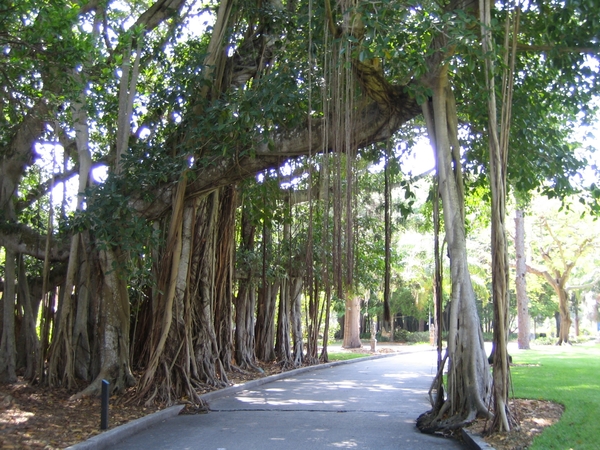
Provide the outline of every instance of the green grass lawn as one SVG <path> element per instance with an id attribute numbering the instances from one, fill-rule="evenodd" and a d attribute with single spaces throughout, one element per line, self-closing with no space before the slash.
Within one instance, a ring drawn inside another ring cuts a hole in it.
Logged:
<path id="1" fill-rule="evenodd" d="M 515 365 L 511 369 L 515 397 L 521 398 L 549 400 L 565 405 L 565 411 L 559 422 L 546 430 L 534 440 L 531 449 L 546 450 L 590 449 L 596 450 L 600 449 L 600 345 L 553 346 L 538 347 L 534 350 L 520 351 L 512 355 Z"/>
<path id="2" fill-rule="evenodd" d="M 328 353 L 328 357 L 330 362 L 337 361 L 342 361 L 370 356 L 372 355 L 366 354 L 347 352 L 337 352 L 335 353 Z"/>

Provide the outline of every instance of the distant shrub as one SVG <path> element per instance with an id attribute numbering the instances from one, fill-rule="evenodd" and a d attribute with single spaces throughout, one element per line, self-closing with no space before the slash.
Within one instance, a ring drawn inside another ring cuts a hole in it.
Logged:
<path id="1" fill-rule="evenodd" d="M 542 336 L 537 336 L 534 341 L 536 345 L 552 345 L 556 344 L 556 338 L 551 336 L 546 336 L 545 334 Z"/>
<path id="2" fill-rule="evenodd" d="M 412 332 L 402 329 L 396 330 L 394 338 L 396 342 L 416 344 L 414 343 L 429 343 L 430 339 L 429 331 L 423 332 Z"/>

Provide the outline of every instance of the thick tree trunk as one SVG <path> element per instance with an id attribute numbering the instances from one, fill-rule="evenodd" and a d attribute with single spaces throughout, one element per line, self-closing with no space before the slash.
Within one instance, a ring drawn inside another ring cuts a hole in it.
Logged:
<path id="1" fill-rule="evenodd" d="M 530 330 L 529 301 L 526 286 L 526 273 L 525 234 L 524 215 L 523 210 L 517 209 L 515 214 L 515 240 L 516 262 L 516 279 L 515 283 L 516 287 L 518 324 L 518 349 L 530 349 Z"/>
<path id="2" fill-rule="evenodd" d="M 9 383 L 17 382 L 16 367 L 16 352 L 15 329 L 15 306 L 16 294 L 15 290 L 16 284 L 16 263 L 17 255 L 11 250 L 5 247 L 5 272 L 4 289 L 2 298 L 3 310 L 3 314 L 2 331 L 0 341 L 0 382 Z"/>
<path id="3" fill-rule="evenodd" d="M 254 315 L 256 300 L 256 296 L 255 289 L 250 280 L 246 278 L 239 281 L 238 293 L 235 300 L 235 321 L 236 325 L 235 332 L 235 362 L 241 370 L 256 369 L 254 347 L 255 349 L 254 324 Z"/>
<path id="4" fill-rule="evenodd" d="M 255 364 L 254 318 L 256 301 L 256 291 L 253 281 L 253 271 L 252 262 L 244 264 L 241 271 L 245 276 L 239 280 L 238 292 L 235 301 L 235 357 L 236 363 L 242 370 L 255 369 L 259 369 Z M 249 261 L 255 247 L 254 243 L 255 229 L 251 222 L 247 208 L 244 207 L 242 211 L 241 226 L 241 239 L 239 252 L 240 256 L 239 261 Z"/>
<path id="5" fill-rule="evenodd" d="M 281 281 L 272 282 L 266 281 L 260 289 L 259 294 L 257 317 L 255 331 L 255 340 L 256 357 L 260 360 L 266 362 L 273 361 L 276 357 L 274 345 L 275 341 L 275 315 L 278 293 Z"/>
<path id="6" fill-rule="evenodd" d="M 276 356 L 279 364 L 284 367 L 293 367 L 289 327 L 290 323 L 290 308 L 291 304 L 290 299 L 290 279 L 283 279 L 280 286 L 280 294 L 277 321 L 275 349 Z"/>
<path id="7" fill-rule="evenodd" d="M 217 242 L 215 273 L 215 329 L 219 350 L 219 359 L 225 372 L 232 371 L 233 351 L 233 331 L 232 327 L 233 319 L 233 281 L 235 218 L 237 200 L 236 189 L 233 185 L 218 190 L 219 196 L 219 219 L 216 238 Z M 226 381 L 226 374 L 222 373 L 221 378 Z"/>
<path id="8" fill-rule="evenodd" d="M 262 282 L 259 292 L 257 315 L 255 331 L 255 342 L 256 356 L 260 361 L 269 362 L 274 360 L 276 356 L 274 347 L 275 335 L 275 319 L 276 303 L 281 280 L 270 281 L 267 276 L 267 265 L 270 261 L 271 231 L 266 225 L 263 225 Z"/>
<path id="9" fill-rule="evenodd" d="M 81 257 L 81 265 L 78 272 L 78 281 L 75 289 L 77 301 L 77 308 L 73 330 L 74 366 L 75 375 L 80 379 L 89 381 L 97 374 L 92 367 L 92 347 L 88 331 L 90 322 L 94 323 L 98 321 L 98 317 L 94 314 L 91 303 L 92 292 L 91 283 L 91 275 L 90 260 L 91 252 L 85 252 Z M 82 235 L 82 241 L 86 243 L 86 235 Z M 126 338 L 127 346 L 129 342 L 129 337 L 127 333 Z M 100 304 L 104 301 L 104 297 L 100 296 Z M 127 329 L 129 322 L 127 316 Z M 128 297 L 127 300 L 127 309 L 128 307 Z"/>
<path id="10" fill-rule="evenodd" d="M 489 417 L 488 407 L 491 391 L 489 364 L 485 352 L 483 336 L 477 312 L 475 297 L 468 269 L 464 220 L 462 212 L 462 200 L 459 195 L 458 181 L 453 172 L 452 152 L 450 143 L 456 135 L 456 116 L 450 116 L 456 113 L 449 98 L 452 94 L 448 82 L 447 67 L 442 67 L 439 74 L 433 81 L 433 99 L 432 110 L 428 105 L 424 105 L 424 112 L 433 146 L 436 151 L 437 167 L 450 264 L 452 291 L 448 337 L 448 380 L 447 399 L 440 401 L 440 391 L 433 409 L 419 417 L 417 425 L 422 432 L 432 432 L 460 427 L 473 420 L 478 416 Z M 438 378 L 442 375 L 442 367 L 438 372 Z M 454 164 L 458 166 L 460 162 L 455 160 Z M 439 382 L 435 377 L 434 386 Z"/>
<path id="11" fill-rule="evenodd" d="M 40 344 L 36 329 L 36 322 L 39 300 L 35 298 L 31 295 L 22 254 L 19 259 L 19 284 L 18 303 L 22 311 L 22 318 L 21 335 L 23 343 L 21 354 L 24 355 L 24 376 L 26 380 L 34 381 L 38 375 L 38 369 L 40 348 Z"/>
<path id="12" fill-rule="evenodd" d="M 85 389 L 77 394 L 75 398 L 99 395 L 102 387 L 102 380 L 110 381 L 110 392 L 119 394 L 136 383 L 130 368 L 129 346 L 130 307 L 126 281 L 120 277 L 115 268 L 120 258 L 118 253 L 111 249 L 100 250 L 99 260 L 102 273 L 102 284 L 100 293 L 99 318 L 100 342 L 99 348 L 100 366 L 93 382 Z M 74 335 L 75 344 L 81 335 Z M 87 323 L 87 304 L 84 319 Z M 86 357 L 85 368 L 88 363 Z M 75 331 L 79 327 L 74 327 Z"/>
<path id="13" fill-rule="evenodd" d="M 350 349 L 353 348 L 361 348 L 362 344 L 360 340 L 360 298 L 354 294 L 346 293 L 346 305 L 344 319 L 344 337 L 342 347 Z"/>

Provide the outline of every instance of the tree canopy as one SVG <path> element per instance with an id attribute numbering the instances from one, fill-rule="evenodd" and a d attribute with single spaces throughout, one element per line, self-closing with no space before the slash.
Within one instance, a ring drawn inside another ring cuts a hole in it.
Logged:
<path id="1" fill-rule="evenodd" d="M 484 73 L 485 60 L 504 69 L 505 24 L 517 16 L 511 132 L 504 170 L 505 184 L 524 196 L 535 189 L 557 198 L 577 191 L 588 209 L 599 210 L 600 189 L 596 184 L 578 185 L 574 178 L 588 163 L 576 142 L 575 128 L 594 120 L 597 104 L 600 25 L 596 3 L 585 0 L 564 2 L 544 0 L 494 6 L 482 29 L 479 3 L 466 1 L 251 0 L 189 1 L 19 0 L 0 6 L 0 246 L 3 250 L 0 380 L 13 381 L 22 370 L 29 379 L 73 388 L 79 378 L 90 384 L 79 396 L 97 392 L 101 378 L 109 378 L 116 393 L 137 384 L 137 400 L 174 402 L 183 397 L 196 401 L 198 388 L 223 386 L 234 367 L 252 370 L 254 358 L 279 360 L 291 366 L 327 358 L 326 344 L 318 356 L 318 336 L 326 335 L 333 303 L 345 303 L 345 327 L 356 331 L 364 292 L 390 283 L 377 283 L 395 256 L 389 250 L 394 219 L 408 215 L 413 200 L 408 170 L 397 161 L 425 129 L 435 150 L 446 243 L 451 265 L 454 338 L 449 344 L 453 370 L 447 402 L 433 413 L 431 430 L 455 427 L 487 412 L 490 385 L 464 243 L 475 198 L 490 198 L 489 180 L 494 177 L 488 149 L 494 120 L 489 108 L 490 91 L 503 95 L 499 72 Z M 366 192 L 394 202 L 378 210 Z M 394 184 L 404 195 L 402 202 L 389 194 Z M 483 51 L 480 40 L 490 33 L 490 47 Z M 384 173 L 368 170 L 383 160 Z M 449 408 L 453 419 L 439 420 Z M 358 336 L 350 336 L 347 345 L 356 345 Z"/>

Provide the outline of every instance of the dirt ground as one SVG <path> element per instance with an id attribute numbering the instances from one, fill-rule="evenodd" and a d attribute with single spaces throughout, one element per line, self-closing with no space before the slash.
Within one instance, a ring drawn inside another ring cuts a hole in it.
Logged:
<path id="1" fill-rule="evenodd" d="M 30 385 L 22 381 L 12 384 L 0 385 L 0 449 L 62 449 L 100 433 L 100 398 L 88 398 L 77 400 L 70 399 L 74 391 Z M 563 411 L 563 407 L 549 402 L 516 399 L 512 403 L 512 410 L 520 422 L 520 428 L 509 433 L 497 434 L 485 437 L 486 441 L 498 450 L 519 450 L 528 448 L 533 438 L 545 428 L 558 421 Z M 130 404 L 126 402 L 134 393 L 133 389 L 124 395 L 110 399 L 109 428 L 113 428 L 162 409 L 164 405 L 149 407 Z M 228 374 L 231 382 L 237 384 L 256 378 L 281 372 L 278 364 L 262 364 L 265 375 L 256 373 L 246 374 Z M 483 421 L 472 425 L 472 431 L 481 432 L 486 425 Z M 379 352 L 389 352 L 389 349 L 381 348 Z M 368 353 L 368 349 L 358 351 Z"/>

